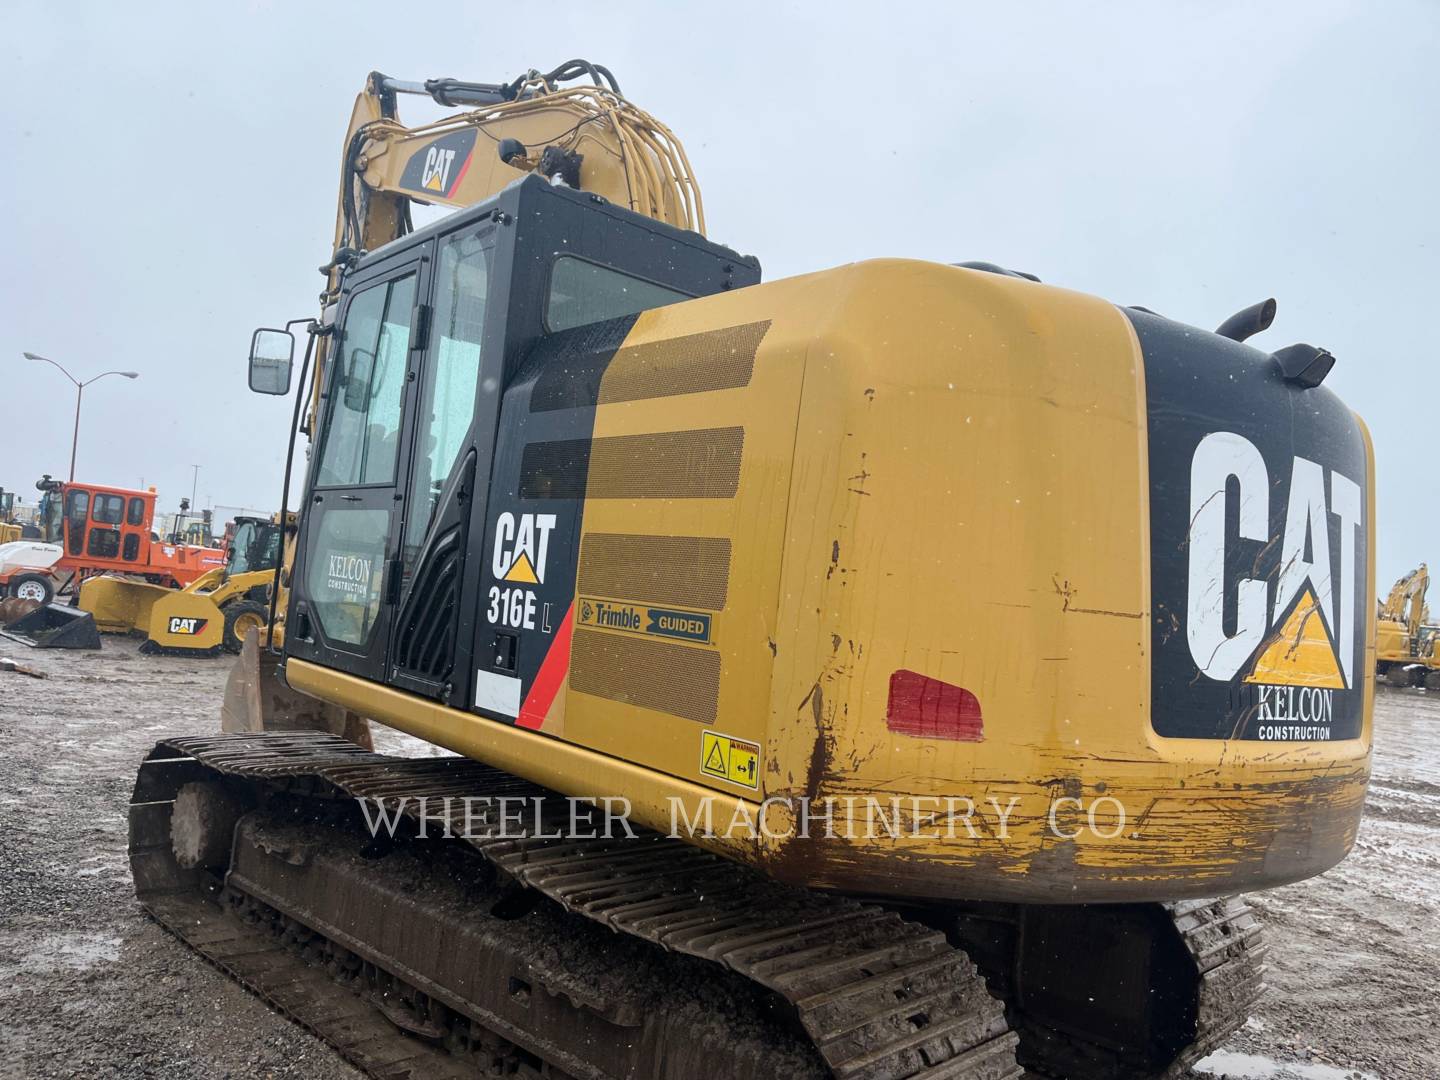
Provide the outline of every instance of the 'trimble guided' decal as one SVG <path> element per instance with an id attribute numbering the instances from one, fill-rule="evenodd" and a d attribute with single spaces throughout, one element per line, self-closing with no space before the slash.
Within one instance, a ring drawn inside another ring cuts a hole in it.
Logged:
<path id="1" fill-rule="evenodd" d="M 662 637 L 707 644 L 711 643 L 712 616 L 708 613 L 621 602 L 591 597 L 581 597 L 576 610 L 576 624 L 582 627 L 613 630 L 656 637 Z"/>

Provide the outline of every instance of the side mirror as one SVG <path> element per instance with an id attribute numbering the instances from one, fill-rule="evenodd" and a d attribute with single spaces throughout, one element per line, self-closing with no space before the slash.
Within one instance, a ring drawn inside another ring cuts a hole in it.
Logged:
<path id="1" fill-rule="evenodd" d="M 256 330 L 252 336 L 249 358 L 248 382 L 251 391 L 271 395 L 287 395 L 290 388 L 295 342 L 293 335 L 287 330 L 261 328 Z"/>

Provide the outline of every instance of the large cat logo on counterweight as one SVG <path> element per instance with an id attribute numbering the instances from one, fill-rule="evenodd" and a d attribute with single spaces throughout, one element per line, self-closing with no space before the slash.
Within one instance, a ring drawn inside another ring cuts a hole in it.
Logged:
<path id="1" fill-rule="evenodd" d="M 1329 739 L 1336 714 L 1336 695 L 1358 686 L 1364 643 L 1355 632 L 1363 508 L 1362 489 L 1353 479 L 1298 455 L 1289 460 L 1283 532 L 1272 536 L 1271 498 L 1287 478 L 1273 476 L 1258 448 L 1243 435 L 1216 431 L 1199 441 L 1191 463 L 1186 636 L 1195 667 L 1207 679 L 1252 688 L 1244 723 L 1258 739 Z M 1279 547 L 1278 570 L 1265 578 L 1247 570 L 1238 548 L 1244 544 L 1260 546 L 1250 566 L 1258 568 L 1269 551 Z M 1332 518 L 1338 523 L 1338 552 L 1332 552 Z"/>

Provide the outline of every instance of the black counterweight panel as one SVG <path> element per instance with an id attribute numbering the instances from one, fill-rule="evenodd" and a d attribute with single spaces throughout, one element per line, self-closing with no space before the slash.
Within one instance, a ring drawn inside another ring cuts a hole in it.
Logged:
<path id="1" fill-rule="evenodd" d="M 1367 620 L 1373 617 L 1368 565 L 1367 451 L 1358 419 L 1325 387 L 1304 389 L 1285 381 L 1274 357 L 1247 346 L 1143 312 L 1127 309 L 1143 350 L 1147 397 L 1150 489 L 1152 724 L 1158 735 L 1179 738 L 1326 741 L 1358 737 L 1363 719 Z"/>

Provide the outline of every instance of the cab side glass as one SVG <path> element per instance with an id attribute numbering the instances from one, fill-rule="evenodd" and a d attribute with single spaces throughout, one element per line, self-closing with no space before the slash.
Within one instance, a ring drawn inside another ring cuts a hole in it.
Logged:
<path id="1" fill-rule="evenodd" d="M 288 393 L 291 380 L 295 342 L 293 335 L 289 331 L 263 328 L 256 330 L 252 337 L 249 360 L 249 388 L 254 392 L 272 395 L 284 395 Z"/>

